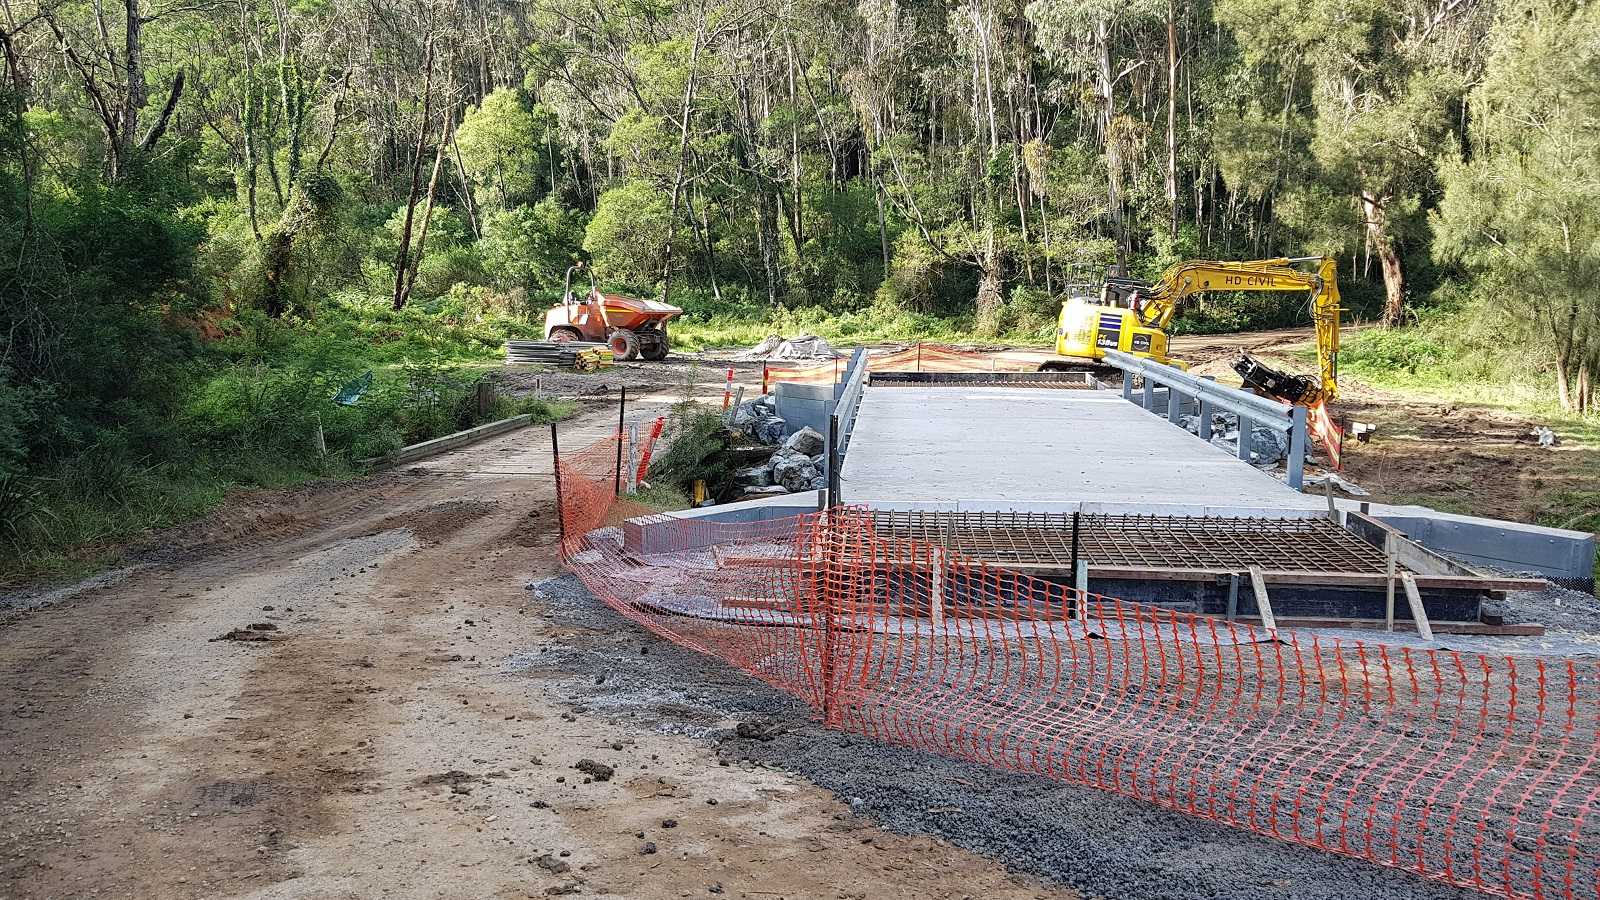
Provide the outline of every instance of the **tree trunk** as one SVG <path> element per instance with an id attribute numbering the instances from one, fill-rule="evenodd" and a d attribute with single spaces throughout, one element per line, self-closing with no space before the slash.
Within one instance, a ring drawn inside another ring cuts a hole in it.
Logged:
<path id="1" fill-rule="evenodd" d="M 403 309 L 406 303 L 408 273 L 410 269 L 411 239 L 415 207 L 420 189 L 420 174 L 423 153 L 431 116 L 431 82 L 433 74 L 434 46 L 431 36 L 427 41 L 425 55 L 425 73 L 421 114 L 413 155 L 408 193 L 395 265 L 395 280 L 392 305 L 395 310 Z"/>
<path id="2" fill-rule="evenodd" d="M 881 178 L 875 175 L 874 180 L 877 211 L 877 221 L 883 268 L 883 278 L 888 279 L 891 261 L 889 242 L 887 235 L 884 202 L 884 191 Z"/>
<path id="3" fill-rule="evenodd" d="M 795 69 L 796 65 L 792 43 L 785 43 L 788 56 L 787 78 L 788 82 L 789 114 L 791 126 L 791 188 L 793 196 L 792 223 L 791 231 L 795 237 L 795 245 L 798 252 L 804 240 L 802 189 L 802 166 L 798 130 L 798 100 L 796 88 Z"/>
<path id="4" fill-rule="evenodd" d="M 716 264 L 713 244 L 710 233 L 709 224 L 702 209 L 697 213 L 694 202 L 695 191 L 691 190 L 685 197 L 686 206 L 691 224 L 704 255 L 708 276 L 714 299 L 721 301 L 721 295 L 716 273 Z"/>
<path id="5" fill-rule="evenodd" d="M 1563 409 L 1569 410 L 1573 409 L 1573 399 L 1569 377 L 1570 355 L 1568 348 L 1562 344 L 1558 342 L 1555 355 L 1556 369 L 1556 378 L 1558 394 L 1558 401 Z"/>
<path id="6" fill-rule="evenodd" d="M 680 136 L 676 171 L 671 191 L 665 243 L 662 282 L 662 301 L 670 300 L 670 288 L 674 263 L 674 234 L 678 209 L 685 179 L 688 155 L 689 130 L 697 79 L 699 57 L 702 43 L 703 19 L 702 27 L 696 31 L 692 46 L 688 75 L 685 86 L 680 119 Z"/>
<path id="7" fill-rule="evenodd" d="M 776 308 L 783 294 L 778 259 L 778 214 L 776 200 L 769 185 L 760 182 L 756 185 L 758 222 L 757 235 L 769 305 Z"/>
<path id="8" fill-rule="evenodd" d="M 148 90 L 142 53 L 142 30 L 146 21 L 140 12 L 138 0 L 125 0 L 125 35 L 123 68 L 125 72 L 125 85 L 120 125 L 119 144 L 120 157 L 125 160 L 134 145 L 140 111 L 148 104 Z"/>
<path id="9" fill-rule="evenodd" d="M 452 149 L 455 166 L 455 171 L 462 189 L 463 206 L 468 218 L 469 224 L 476 239 L 482 239 L 482 229 L 478 219 L 476 204 L 472 194 L 471 184 L 458 145 L 456 128 L 452 125 L 450 132 L 450 144 Z M 555 178 L 552 174 L 552 185 Z"/>
<path id="10" fill-rule="evenodd" d="M 1095 48 L 1097 55 L 1097 88 L 1101 102 L 1099 126 L 1105 149 L 1108 181 L 1108 198 L 1114 233 L 1118 269 L 1125 274 L 1128 270 L 1130 248 L 1123 207 L 1121 184 L 1123 164 L 1120 148 L 1112 132 L 1114 117 L 1114 86 L 1112 69 L 1109 19 L 1102 18 L 1095 22 Z"/>
<path id="11" fill-rule="evenodd" d="M 1179 218 L 1177 179 L 1176 134 L 1178 68 L 1177 39 L 1177 0 L 1168 0 L 1167 27 L 1167 91 L 1168 95 L 1166 141 L 1166 193 L 1170 211 L 1169 237 L 1177 238 Z"/>
<path id="12" fill-rule="evenodd" d="M 414 286 L 425 250 L 425 246 L 435 202 L 438 181 L 444 158 L 447 135 L 441 135 L 427 189 L 420 229 L 400 304 L 402 306 L 408 301 Z M 453 115 L 447 112 L 446 128 Z"/>
<path id="13" fill-rule="evenodd" d="M 986 253 L 976 299 L 977 332 L 986 336 L 993 336 L 999 334 L 1000 315 L 1003 304 L 1003 293 L 998 264 L 998 256 L 991 250 Z"/>
<path id="14" fill-rule="evenodd" d="M 1384 281 L 1386 298 L 1382 322 L 1383 327 L 1392 327 L 1401 323 L 1404 315 L 1404 275 L 1400 258 L 1387 227 L 1386 213 L 1379 199 L 1370 192 L 1365 191 L 1360 195 L 1367 231 L 1367 242 L 1372 252 L 1378 256 Z"/>
<path id="15" fill-rule="evenodd" d="M 256 142 L 256 131 L 258 124 L 259 110 L 255 100 L 254 69 L 247 46 L 245 52 L 246 56 L 242 100 L 241 120 L 244 154 L 244 172 L 246 196 L 246 206 L 252 234 L 258 245 L 262 243 L 262 234 L 259 223 L 258 194 L 259 164 Z"/>

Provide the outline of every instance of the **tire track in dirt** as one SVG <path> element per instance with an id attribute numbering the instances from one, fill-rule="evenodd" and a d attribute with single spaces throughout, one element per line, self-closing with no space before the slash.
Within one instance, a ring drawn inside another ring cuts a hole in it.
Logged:
<path id="1" fill-rule="evenodd" d="M 251 500 L 188 532 L 144 571 L 0 624 L 0 694 L 8 698 L 0 738 L 0 896 L 273 897 L 372 896 L 526 897 L 571 890 L 588 896 L 675 897 L 719 887 L 730 896 L 921 898 L 1067 896 L 1012 877 L 996 864 L 929 839 L 894 837 L 855 821 L 834 797 L 788 774 L 720 768 L 710 748 L 689 738 L 601 720 L 572 708 L 537 676 L 506 671 L 502 659 L 560 644 L 569 631 L 553 623 L 523 583 L 555 571 L 553 492 L 547 476 L 417 477 L 395 473 L 348 485 Z M 548 436 L 526 431 L 461 452 L 442 468 L 513 464 L 532 472 L 548 461 Z M 600 410 L 562 428 L 577 447 L 605 433 L 615 412 Z M 586 756 L 616 768 L 615 779 L 588 782 L 572 766 Z M 251 643 L 214 639 L 235 629 L 267 636 Z"/>

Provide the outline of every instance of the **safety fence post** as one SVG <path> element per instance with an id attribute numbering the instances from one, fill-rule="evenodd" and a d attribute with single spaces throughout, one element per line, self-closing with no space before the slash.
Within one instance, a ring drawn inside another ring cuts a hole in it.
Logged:
<path id="1" fill-rule="evenodd" d="M 626 387 L 620 388 L 619 401 L 618 426 L 616 434 L 616 457 L 614 471 L 614 485 L 613 496 L 620 498 L 621 494 L 623 463 L 623 442 L 626 432 L 625 414 L 626 410 Z"/>
<path id="2" fill-rule="evenodd" d="M 648 474 L 654 446 L 662 433 L 666 420 L 663 416 L 657 418 L 642 449 L 636 475 L 636 482 L 644 482 Z"/>
<path id="3" fill-rule="evenodd" d="M 557 517 L 558 555 L 565 558 L 566 531 L 564 513 L 564 498 L 561 471 L 561 465 L 557 427 L 556 423 L 552 422 L 550 428 Z"/>

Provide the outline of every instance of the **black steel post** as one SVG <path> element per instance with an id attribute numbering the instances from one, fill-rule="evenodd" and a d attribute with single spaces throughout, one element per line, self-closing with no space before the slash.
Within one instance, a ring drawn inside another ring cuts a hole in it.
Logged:
<path id="1" fill-rule="evenodd" d="M 614 484 L 614 496 L 620 497 L 621 491 L 623 443 L 626 431 L 625 422 L 626 394 L 626 386 L 620 388 L 619 413 L 619 422 L 617 435 L 616 458 Z"/>
<path id="2" fill-rule="evenodd" d="M 1077 609 L 1080 618 L 1086 616 L 1086 597 L 1078 589 L 1078 567 L 1080 552 L 1080 514 L 1077 510 L 1072 513 L 1071 556 L 1071 576 L 1073 580 L 1073 592 L 1077 599 Z"/>
<path id="3" fill-rule="evenodd" d="M 556 509 L 558 524 L 558 548 L 560 555 L 564 556 L 565 533 L 563 508 L 558 436 L 556 423 L 552 422 L 550 426 L 551 434 L 553 468 L 555 481 Z"/>
<path id="4" fill-rule="evenodd" d="M 839 506 L 839 499 L 840 469 L 842 465 L 842 454 L 839 447 L 839 418 L 837 414 L 832 414 L 829 419 L 828 446 L 828 471 L 827 476 L 828 506 L 833 507 Z"/>
<path id="5" fill-rule="evenodd" d="M 1080 512 L 1074 511 L 1072 517 L 1071 552 L 1071 559 L 1072 569 L 1075 578 L 1080 552 Z"/>

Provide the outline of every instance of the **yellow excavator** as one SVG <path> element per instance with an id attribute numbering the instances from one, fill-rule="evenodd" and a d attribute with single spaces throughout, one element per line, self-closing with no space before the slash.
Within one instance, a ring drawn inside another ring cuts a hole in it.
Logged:
<path id="1" fill-rule="evenodd" d="M 1062 305 L 1056 337 L 1056 354 L 1069 358 L 1045 368 L 1060 368 L 1102 360 L 1106 350 L 1117 350 L 1182 368 L 1184 364 L 1168 356 L 1167 328 L 1179 308 L 1191 295 L 1211 291 L 1260 291 L 1309 293 L 1320 367 L 1318 378 L 1281 372 L 1242 352 L 1233 367 L 1249 389 L 1310 410 L 1311 429 L 1324 445 L 1335 468 L 1339 462 L 1341 435 L 1325 407 L 1337 395 L 1337 360 L 1339 340 L 1340 303 L 1335 260 L 1326 256 L 1230 262 L 1199 260 L 1181 262 L 1169 268 L 1154 284 L 1123 277 L 1108 277 L 1098 299 L 1084 296 L 1070 298 Z"/>

